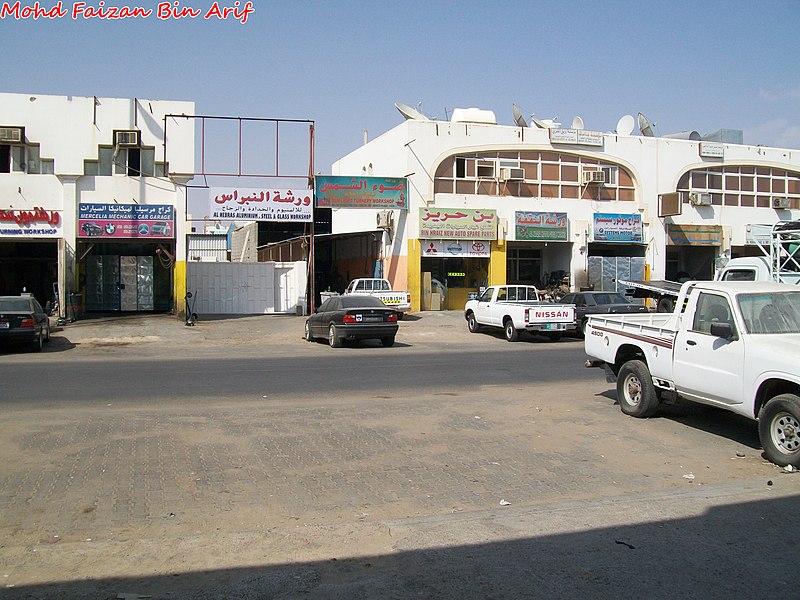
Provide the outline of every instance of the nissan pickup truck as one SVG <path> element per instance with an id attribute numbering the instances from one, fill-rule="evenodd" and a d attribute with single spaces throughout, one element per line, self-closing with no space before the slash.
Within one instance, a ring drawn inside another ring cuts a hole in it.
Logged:
<path id="1" fill-rule="evenodd" d="M 374 296 L 380 299 L 386 305 L 398 311 L 398 318 L 402 319 L 404 312 L 410 311 L 411 307 L 411 299 L 409 291 L 393 291 L 388 279 L 376 278 L 359 278 L 351 281 L 345 290 L 344 294 L 357 294 Z"/>
<path id="2" fill-rule="evenodd" d="M 800 467 L 800 297 L 800 289 L 795 285 L 771 282 L 734 281 L 684 282 L 678 297 L 675 312 L 625 315 L 593 315 L 589 317 L 585 339 L 586 367 L 605 367 L 609 382 L 616 381 L 617 398 L 622 412 L 635 417 L 648 417 L 656 414 L 661 403 L 682 399 L 718 407 L 757 421 L 759 436 L 766 457 L 777 465 Z"/>
<path id="3" fill-rule="evenodd" d="M 475 333 L 486 327 L 502 328 L 507 341 L 514 342 L 518 340 L 521 332 L 538 333 L 554 341 L 558 340 L 566 333 L 576 331 L 576 309 L 574 304 L 559 304 L 541 300 L 542 294 L 535 286 L 515 285 L 488 286 L 476 299 L 468 300 L 465 306 L 464 315 L 470 332 Z"/>

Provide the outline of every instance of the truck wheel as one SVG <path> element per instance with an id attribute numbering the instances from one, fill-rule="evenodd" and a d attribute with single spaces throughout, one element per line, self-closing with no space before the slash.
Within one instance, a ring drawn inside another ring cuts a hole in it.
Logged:
<path id="1" fill-rule="evenodd" d="M 343 341 L 341 337 L 339 337 L 335 325 L 331 324 L 329 328 L 328 340 L 330 347 L 335 348 L 339 348 L 343 346 Z"/>
<path id="2" fill-rule="evenodd" d="M 780 466 L 791 465 L 795 467 L 800 467 L 800 397 L 793 394 L 781 394 L 770 400 L 763 408 L 759 417 L 759 437 L 766 456 L 772 462 Z"/>
<path id="3" fill-rule="evenodd" d="M 519 332 L 514 326 L 513 320 L 509 318 L 505 323 L 505 337 L 508 342 L 514 342 L 518 341 L 519 337 Z"/>
<path id="4" fill-rule="evenodd" d="M 668 297 L 663 297 L 658 301 L 657 308 L 657 312 L 666 313 L 670 313 L 674 312 L 675 303 L 673 299 Z"/>
<path id="5" fill-rule="evenodd" d="M 621 367 L 617 377 L 617 398 L 622 412 L 628 415 L 641 418 L 652 416 L 656 411 L 660 402 L 647 365 L 639 360 L 630 360 Z"/>
<path id="6" fill-rule="evenodd" d="M 480 331 L 480 326 L 477 322 L 474 313 L 470 313 L 467 318 L 468 328 L 471 333 L 476 333 Z"/>

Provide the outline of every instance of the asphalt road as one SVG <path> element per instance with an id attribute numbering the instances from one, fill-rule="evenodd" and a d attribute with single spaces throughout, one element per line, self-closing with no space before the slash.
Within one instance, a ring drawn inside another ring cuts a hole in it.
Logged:
<path id="1" fill-rule="evenodd" d="M 42 354 L 1 353 L 3 435 L 0 446 L 0 598 L 161 598 L 667 598 L 794 597 L 791 567 L 800 557 L 795 543 L 799 479 L 762 459 L 754 423 L 718 410 L 686 405 L 665 407 L 658 419 L 637 420 L 622 416 L 601 370 L 585 370 L 580 340 L 505 342 L 499 334 L 469 334 L 460 316 L 433 313 L 402 322 L 395 348 L 369 343 L 335 349 L 302 340 L 302 318 L 257 318 L 200 322 L 192 329 L 161 317 L 75 323 L 61 330 Z"/>

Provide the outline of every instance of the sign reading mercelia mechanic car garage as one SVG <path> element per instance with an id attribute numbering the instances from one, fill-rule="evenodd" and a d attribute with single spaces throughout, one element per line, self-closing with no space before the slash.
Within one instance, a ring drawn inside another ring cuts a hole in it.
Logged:
<path id="1" fill-rule="evenodd" d="M 137 238 L 158 239 L 175 238 L 174 215 L 174 207 L 170 205 L 108 204 L 98 204 L 80 203 L 78 211 L 78 238 Z"/>

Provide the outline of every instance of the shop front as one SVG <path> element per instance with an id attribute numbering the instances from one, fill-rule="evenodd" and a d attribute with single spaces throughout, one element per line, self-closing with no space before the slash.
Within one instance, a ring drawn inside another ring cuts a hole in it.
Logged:
<path id="1" fill-rule="evenodd" d="M 63 240 L 63 222 L 61 211 L 35 207 L 31 210 L 0 209 L 0 295 L 17 295 L 23 292 L 30 293 L 44 306 L 55 301 L 56 295 L 55 289 L 58 280 L 59 240 Z"/>
<path id="2" fill-rule="evenodd" d="M 541 212 L 517 211 L 514 218 L 515 224 L 515 241 L 509 242 L 507 253 L 507 283 L 534 285 L 541 289 L 563 285 L 565 278 L 569 280 L 572 245 L 569 240 L 568 214 L 560 212 Z"/>
<path id="3" fill-rule="evenodd" d="M 462 310 L 470 292 L 475 292 L 488 285 L 492 247 L 497 238 L 497 216 L 495 210 L 454 209 L 440 208 L 420 208 L 420 217 L 421 290 L 420 305 L 421 310 Z"/>
<path id="4" fill-rule="evenodd" d="M 675 281 L 683 281 L 691 279 L 704 280 L 712 280 L 718 265 L 723 238 L 722 226 L 718 225 L 682 225 L 667 223 L 666 228 L 667 243 L 666 256 L 666 278 Z"/>
<path id="5" fill-rule="evenodd" d="M 172 205 L 156 205 L 88 204 L 80 203 L 78 216 L 77 251 L 80 306 L 87 313 L 124 312 L 167 312 L 173 308 L 172 283 L 175 252 L 175 211 Z"/>
<path id="6" fill-rule="evenodd" d="M 640 280 L 645 278 L 645 249 L 641 214 L 594 213 L 587 258 L 587 274 L 588 288 L 597 291 L 622 291 L 624 286 L 619 285 L 618 280 Z"/>

